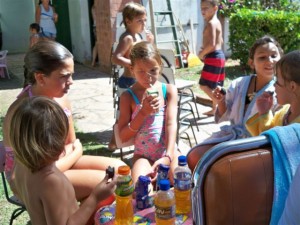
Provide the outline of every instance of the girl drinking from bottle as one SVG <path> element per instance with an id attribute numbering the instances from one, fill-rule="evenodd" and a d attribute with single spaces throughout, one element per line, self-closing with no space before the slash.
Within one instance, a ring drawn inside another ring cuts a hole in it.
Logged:
<path id="1" fill-rule="evenodd" d="M 169 165 L 171 168 L 171 173 L 169 177 L 171 178 L 174 170 L 177 165 L 178 152 L 175 144 L 177 127 L 177 90 L 174 85 L 161 83 L 158 79 L 162 70 L 162 61 L 159 53 L 156 47 L 151 43 L 143 41 L 134 45 L 130 53 L 131 66 L 130 68 L 136 79 L 136 83 L 129 88 L 121 95 L 120 102 L 120 110 L 119 127 L 120 139 L 124 142 L 134 137 L 134 152 L 132 172 L 133 181 L 136 183 L 140 175 L 147 175 L 155 179 L 155 172 L 157 167 L 161 164 Z"/>

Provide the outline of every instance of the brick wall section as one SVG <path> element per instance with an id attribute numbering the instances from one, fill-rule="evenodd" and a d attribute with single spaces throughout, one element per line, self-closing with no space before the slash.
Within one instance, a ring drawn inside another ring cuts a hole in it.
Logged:
<path id="1" fill-rule="evenodd" d="M 116 25 L 116 16 L 118 12 L 122 12 L 124 5 L 129 2 L 133 1 L 133 0 L 95 0 L 96 5 L 96 9 L 97 21 L 96 20 L 97 38 L 98 54 L 100 66 L 100 71 L 110 74 L 111 70 L 111 63 L 110 59 L 111 55 L 111 49 L 112 43 L 116 41 L 115 39 Z M 140 0 L 134 0 L 135 2 L 140 3 Z"/>

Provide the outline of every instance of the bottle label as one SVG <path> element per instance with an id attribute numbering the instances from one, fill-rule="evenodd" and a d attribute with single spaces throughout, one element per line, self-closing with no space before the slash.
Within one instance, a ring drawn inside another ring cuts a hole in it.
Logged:
<path id="1" fill-rule="evenodd" d="M 164 220 L 170 219 L 175 217 L 175 205 L 173 205 L 169 207 L 161 207 L 156 205 L 155 208 L 155 213 L 157 218 Z"/>
<path id="2" fill-rule="evenodd" d="M 134 185 L 131 176 L 122 176 L 124 177 L 119 177 L 117 181 L 117 187 L 115 191 L 116 195 L 121 196 L 126 196 L 131 195 L 134 191 Z"/>
<path id="3" fill-rule="evenodd" d="M 191 189 L 191 174 L 186 172 L 180 172 L 176 173 L 176 178 L 174 180 L 174 188 L 178 190 L 187 190 Z"/>

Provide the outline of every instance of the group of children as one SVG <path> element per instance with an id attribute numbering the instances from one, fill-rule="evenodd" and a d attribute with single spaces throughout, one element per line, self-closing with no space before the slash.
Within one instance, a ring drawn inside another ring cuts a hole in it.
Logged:
<path id="1" fill-rule="evenodd" d="M 60 44 L 46 40 L 35 43 L 25 56 L 25 76 L 28 83 L 8 111 L 4 123 L 4 142 L 7 152 L 14 152 L 7 155 L 7 174 L 11 175 L 9 180 L 13 190 L 26 206 L 33 224 L 71 224 L 73 220 L 80 224 L 85 224 L 94 211 L 98 203 L 113 194 L 116 179 L 108 180 L 104 171 L 109 166 L 117 167 L 125 164 L 119 160 L 105 157 L 82 155 L 82 145 L 75 135 L 70 104 L 65 94 L 73 82 L 74 64 L 72 54 Z M 258 135 L 263 131 L 276 126 L 283 126 L 300 121 L 299 97 L 300 93 L 300 51 L 294 51 L 282 56 L 283 52 L 277 41 L 268 35 L 256 40 L 249 53 L 249 64 L 255 74 L 235 79 L 225 93 L 222 87 L 225 75 L 224 70 L 225 58 L 221 48 L 223 42 L 221 25 L 216 16 L 218 0 L 201 0 L 201 11 L 206 23 L 203 35 L 203 46 L 199 53 L 199 58 L 204 61 L 204 68 L 199 82 L 200 86 L 213 100 L 213 110 L 206 115 L 215 115 L 216 122 L 231 121 L 229 126 L 221 127 L 222 130 L 192 149 L 188 155 L 189 168 L 193 169 L 205 152 L 214 145 L 224 141 Z M 126 141 L 134 137 L 134 151 L 132 171 L 133 182 L 137 181 L 140 175 L 149 176 L 155 183 L 157 167 L 161 164 L 170 165 L 170 177 L 172 178 L 179 154 L 176 144 L 177 122 L 177 90 L 174 85 L 161 83 L 159 77 L 162 71 L 162 60 L 158 49 L 151 43 L 153 36 L 144 41 L 139 34 L 144 30 L 147 17 L 145 8 L 137 3 L 128 3 L 123 10 L 123 18 L 126 30 L 120 37 L 119 44 L 113 55 L 113 62 L 121 65 L 126 69 L 118 85 L 125 90 L 120 97 L 120 117 L 117 122 L 121 141 Z M 149 89 L 155 89 L 157 94 L 153 95 L 147 93 Z M 38 34 L 38 28 L 34 24 L 33 28 Z M 80 208 L 76 201 L 81 202 Z M 278 109 L 278 105 L 284 106 Z"/>

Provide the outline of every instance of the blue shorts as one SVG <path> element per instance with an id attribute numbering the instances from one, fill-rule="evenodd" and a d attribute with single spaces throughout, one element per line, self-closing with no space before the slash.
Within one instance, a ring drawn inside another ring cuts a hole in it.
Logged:
<path id="1" fill-rule="evenodd" d="M 56 34 L 45 31 L 43 31 L 43 36 L 47 38 L 56 38 Z"/>
<path id="2" fill-rule="evenodd" d="M 127 77 L 121 76 L 118 80 L 118 87 L 121 88 L 128 88 L 136 82 L 135 78 L 131 77 Z"/>

